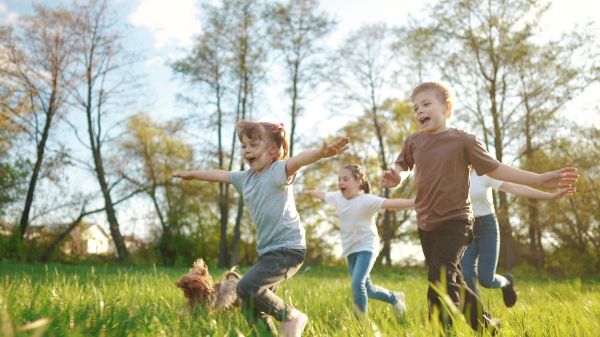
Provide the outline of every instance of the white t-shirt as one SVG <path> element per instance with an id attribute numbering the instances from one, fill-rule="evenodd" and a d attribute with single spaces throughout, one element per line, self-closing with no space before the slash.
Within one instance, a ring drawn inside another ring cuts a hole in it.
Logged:
<path id="1" fill-rule="evenodd" d="M 375 256 L 379 253 L 380 246 L 380 242 L 374 218 L 375 214 L 380 210 L 385 198 L 369 194 L 360 194 L 349 200 L 344 197 L 340 191 L 335 192 L 327 192 L 325 195 L 325 201 L 335 207 L 341 223 L 340 225 L 341 229 L 340 233 L 342 246 L 342 256 L 346 257 L 352 253 L 363 251 L 368 251 L 373 252 Z"/>
<path id="2" fill-rule="evenodd" d="M 470 189 L 470 197 L 472 205 L 473 216 L 478 217 L 494 213 L 494 208 L 491 188 L 498 190 L 504 181 L 494 179 L 486 175 L 478 176 L 473 169 L 471 170 L 470 177 L 471 184 Z"/>

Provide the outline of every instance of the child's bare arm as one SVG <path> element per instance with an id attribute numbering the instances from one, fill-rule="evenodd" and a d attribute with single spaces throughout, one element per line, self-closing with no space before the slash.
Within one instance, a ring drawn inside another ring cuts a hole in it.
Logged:
<path id="1" fill-rule="evenodd" d="M 495 169 L 485 174 L 495 179 L 501 180 L 518 184 L 544 187 L 549 188 L 562 188 L 571 187 L 577 180 L 578 176 L 576 167 L 568 167 L 553 171 L 546 172 L 540 174 L 520 169 L 500 163 L 500 165 Z"/>
<path id="2" fill-rule="evenodd" d="M 286 167 L 286 174 L 288 178 L 293 176 L 301 167 L 309 165 L 323 158 L 331 157 L 340 153 L 346 150 L 349 142 L 349 138 L 345 137 L 337 140 L 331 143 L 324 143 L 320 149 L 305 150 L 287 160 Z"/>
<path id="3" fill-rule="evenodd" d="M 196 171 L 177 171 L 173 173 L 173 177 L 180 178 L 186 180 L 192 180 L 192 179 L 205 181 L 212 182 L 217 182 L 230 183 L 229 173 L 231 172 L 224 170 L 198 170 Z"/>
<path id="4" fill-rule="evenodd" d="M 394 211 L 405 210 L 403 209 L 413 208 L 415 203 L 413 199 L 408 199 L 398 198 L 394 199 L 385 199 L 381 207 L 383 209 L 385 209 Z"/>
<path id="5" fill-rule="evenodd" d="M 563 188 L 556 191 L 552 193 L 543 191 L 527 186 L 508 182 L 503 182 L 500 186 L 499 190 L 508 193 L 518 196 L 530 198 L 534 199 L 547 200 L 552 200 L 560 198 L 564 196 L 572 195 L 576 190 L 575 188 L 571 187 Z"/>
<path id="6" fill-rule="evenodd" d="M 315 197 L 323 201 L 325 200 L 325 192 L 316 190 L 305 190 L 300 194 Z"/>

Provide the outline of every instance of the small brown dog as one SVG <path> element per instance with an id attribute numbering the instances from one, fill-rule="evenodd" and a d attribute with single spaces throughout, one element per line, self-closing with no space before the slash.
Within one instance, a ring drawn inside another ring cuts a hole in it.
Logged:
<path id="1" fill-rule="evenodd" d="M 212 278 L 204 261 L 201 259 L 196 260 L 187 275 L 183 276 L 175 285 L 183 290 L 184 295 L 188 301 L 188 307 L 192 310 L 198 305 L 207 305 L 210 311 L 225 311 L 239 306 L 241 301 L 236 292 L 236 287 L 238 282 L 241 277 L 236 267 L 231 268 L 230 270 L 224 273 L 220 282 L 213 284 Z"/>

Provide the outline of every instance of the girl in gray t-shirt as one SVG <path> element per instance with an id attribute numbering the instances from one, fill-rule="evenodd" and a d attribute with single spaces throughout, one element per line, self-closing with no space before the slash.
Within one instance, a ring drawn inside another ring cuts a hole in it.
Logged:
<path id="1" fill-rule="evenodd" d="M 275 294 L 278 284 L 294 275 L 300 268 L 304 260 L 306 247 L 304 229 L 301 224 L 296 208 L 292 189 L 296 172 L 302 167 L 313 163 L 322 158 L 327 158 L 338 154 L 347 148 L 348 138 L 339 139 L 318 149 L 307 150 L 289 158 L 289 146 L 283 124 L 261 122 L 239 121 L 237 125 L 238 138 L 242 144 L 243 158 L 250 169 L 243 171 L 208 170 L 175 172 L 173 176 L 187 180 L 191 179 L 232 184 L 243 197 L 256 227 L 258 259 L 238 283 L 237 292 L 242 300 L 242 311 L 249 323 L 257 329 L 259 334 L 267 333 L 278 334 L 268 318 L 268 314 L 281 322 L 282 336 L 300 336 L 308 320 L 306 315 L 285 302 Z"/>

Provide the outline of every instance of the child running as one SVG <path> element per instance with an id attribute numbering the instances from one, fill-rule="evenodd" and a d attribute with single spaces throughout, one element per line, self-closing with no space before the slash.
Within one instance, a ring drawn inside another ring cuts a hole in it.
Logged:
<path id="1" fill-rule="evenodd" d="M 403 292 L 393 292 L 373 284 L 370 277 L 370 273 L 380 250 L 380 242 L 374 218 L 375 214 L 382 209 L 390 209 L 397 210 L 415 207 L 413 199 L 388 199 L 370 194 L 370 186 L 364 171 L 358 165 L 347 165 L 340 169 L 338 179 L 338 192 L 326 192 L 314 190 L 308 190 L 303 193 L 327 202 L 336 208 L 337 214 L 340 220 L 340 232 L 342 247 L 342 256 L 347 258 L 351 281 L 355 318 L 362 319 L 367 316 L 367 300 L 371 298 L 390 303 L 397 315 L 401 316 L 407 311 Z"/>
<path id="2" fill-rule="evenodd" d="M 250 169 L 242 171 L 208 170 L 176 172 L 173 176 L 187 180 L 192 179 L 214 182 L 231 183 L 243 197 L 256 227 L 256 236 L 258 259 L 238 283 L 237 292 L 242 300 L 242 312 L 257 334 L 262 336 L 268 334 L 277 335 L 277 331 L 270 322 L 269 315 L 281 322 L 281 335 L 287 337 L 300 337 L 309 319 L 305 314 L 283 301 L 275 292 L 280 282 L 293 276 L 303 264 L 306 249 L 305 232 L 296 209 L 293 192 L 293 186 L 296 172 L 302 167 L 313 163 L 321 159 L 333 156 L 347 149 L 348 138 L 339 139 L 330 144 L 324 143 L 321 148 L 304 151 L 288 159 L 289 155 L 289 145 L 283 124 L 261 122 L 241 121 L 237 123 L 238 137 L 242 144 L 244 159 Z"/>
<path id="3" fill-rule="evenodd" d="M 485 288 L 501 289 L 504 303 L 508 307 L 514 306 L 517 300 L 514 278 L 511 274 L 500 275 L 496 273 L 500 244 L 499 228 L 494 209 L 491 188 L 518 196 L 535 199 L 552 200 L 571 195 L 577 190 L 573 187 L 562 188 L 553 193 L 542 191 L 526 186 L 497 180 L 485 175 L 478 176 L 475 171 L 471 171 L 470 179 L 471 183 L 470 194 L 474 219 L 473 230 L 473 241 L 466 249 L 461 261 L 461 266 L 467 286 L 478 296 L 477 280 Z"/>
<path id="4" fill-rule="evenodd" d="M 394 169 L 383 172 L 381 182 L 383 187 L 395 187 L 403 181 L 409 171 L 414 169 L 416 190 L 415 206 L 420 241 L 427 265 L 429 286 L 427 295 L 431 318 L 437 310 L 442 325 L 447 329 L 452 321 L 443 308 L 442 299 L 431 285 L 441 289 L 445 288 L 453 304 L 462 310 L 472 328 L 477 331 L 488 328 L 494 334 L 499 326 L 483 309 L 483 305 L 477 296 L 466 286 L 460 266 L 460 262 L 466 247 L 472 240 L 472 225 L 473 219 L 469 197 L 469 176 L 471 167 L 480 175 L 486 174 L 493 178 L 520 184 L 535 185 L 549 188 L 568 187 L 577 180 L 578 175 L 575 168 L 565 168 L 540 174 L 522 170 L 503 164 L 492 158 L 475 136 L 454 128 L 448 128 L 446 124 L 452 112 L 452 100 L 448 89 L 442 84 L 435 82 L 426 82 L 418 85 L 413 91 L 411 97 L 413 103 L 414 119 L 421 131 L 409 135 L 405 141 L 403 149 L 396 161 Z M 445 279 L 445 284 L 440 284 L 441 279 Z"/>

